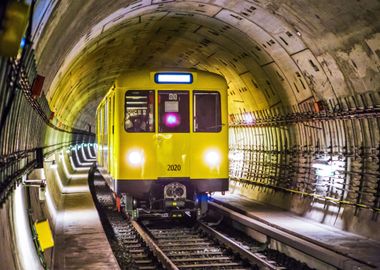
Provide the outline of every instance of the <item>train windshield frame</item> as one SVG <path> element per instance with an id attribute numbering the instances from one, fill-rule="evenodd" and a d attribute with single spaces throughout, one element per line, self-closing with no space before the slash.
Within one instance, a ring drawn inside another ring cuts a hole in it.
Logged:
<path id="1" fill-rule="evenodd" d="M 190 133 L 190 106 L 189 108 L 190 98 L 189 91 L 179 90 L 158 90 L 158 129 L 159 133 Z"/>
<path id="2" fill-rule="evenodd" d="M 220 93 L 217 91 L 204 91 L 195 90 L 193 93 L 193 132 L 201 132 L 214 133 L 222 131 L 221 114 L 221 102 Z"/>
<path id="3" fill-rule="evenodd" d="M 127 90 L 125 94 L 125 100 L 124 127 L 125 131 L 134 133 L 139 132 L 145 133 L 146 132 L 155 132 L 155 90 Z"/>

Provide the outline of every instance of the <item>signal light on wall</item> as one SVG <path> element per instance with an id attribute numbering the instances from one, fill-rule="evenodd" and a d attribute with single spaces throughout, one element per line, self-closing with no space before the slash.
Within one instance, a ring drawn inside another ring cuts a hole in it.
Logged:
<path id="1" fill-rule="evenodd" d="M 21 40 L 20 44 L 20 48 L 23 49 L 25 47 L 26 43 L 26 39 L 24 36 Z"/>
<path id="2" fill-rule="evenodd" d="M 193 75 L 190 73 L 156 73 L 154 78 L 156 83 L 163 84 L 191 84 L 193 81 Z"/>
<path id="3" fill-rule="evenodd" d="M 317 113 L 321 112 L 325 110 L 325 104 L 323 100 L 319 100 L 321 101 L 315 101 L 313 105 L 314 105 L 314 111 Z"/>

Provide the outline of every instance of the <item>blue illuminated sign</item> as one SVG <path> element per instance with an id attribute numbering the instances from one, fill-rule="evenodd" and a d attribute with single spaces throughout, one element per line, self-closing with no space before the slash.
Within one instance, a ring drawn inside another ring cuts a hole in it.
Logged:
<path id="1" fill-rule="evenodd" d="M 193 77 L 191 73 L 156 73 L 155 76 L 155 82 L 159 84 L 191 84 L 193 81 Z"/>

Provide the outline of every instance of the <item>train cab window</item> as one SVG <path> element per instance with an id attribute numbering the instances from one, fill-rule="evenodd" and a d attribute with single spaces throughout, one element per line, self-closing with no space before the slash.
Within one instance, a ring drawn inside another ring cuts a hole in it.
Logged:
<path id="1" fill-rule="evenodd" d="M 159 91 L 158 107 L 159 111 L 159 132 L 166 133 L 174 132 L 179 133 L 184 133 L 189 132 L 189 91 Z"/>
<path id="2" fill-rule="evenodd" d="M 128 90 L 125 95 L 125 130 L 128 132 L 155 132 L 155 126 L 154 122 L 155 116 L 155 96 L 154 91 L 150 90 Z"/>
<path id="3" fill-rule="evenodd" d="M 194 114 L 194 119 L 193 117 L 194 125 L 194 132 L 217 132 L 221 131 L 221 110 L 220 93 L 216 92 L 194 91 L 194 110 L 193 108 Z"/>

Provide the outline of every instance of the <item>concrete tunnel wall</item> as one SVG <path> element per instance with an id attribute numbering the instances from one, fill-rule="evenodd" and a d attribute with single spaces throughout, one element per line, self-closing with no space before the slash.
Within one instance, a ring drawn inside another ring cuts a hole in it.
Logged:
<path id="1" fill-rule="evenodd" d="M 36 169 L 29 174 L 26 178 L 36 180 L 45 179 L 47 184 L 45 195 L 45 200 L 40 200 L 39 195 L 39 189 L 34 187 L 26 187 L 22 184 L 17 186 L 11 197 L 0 210 L 0 232 L 1 238 L 5 244 L 0 245 L 0 260 L 7 269 L 42 269 L 41 260 L 44 262 L 47 268 L 52 269 L 58 267 L 53 263 L 63 260 L 53 256 L 62 256 L 62 254 L 54 255 L 56 250 L 63 247 L 65 243 L 63 236 L 63 221 L 65 213 L 64 210 L 70 212 L 64 204 L 64 196 L 82 192 L 88 192 L 87 182 L 86 179 L 88 168 L 81 168 L 74 172 L 72 162 L 72 153 L 71 148 L 65 148 L 45 158 L 44 169 Z M 36 221 L 40 221 L 48 218 L 55 243 L 55 246 L 46 250 L 43 254 L 38 254 L 34 243 L 30 225 Z"/>
<path id="2" fill-rule="evenodd" d="M 44 92 L 58 123 L 88 130 L 88 125 L 94 126 L 95 108 L 119 73 L 130 68 L 171 66 L 196 68 L 218 73 L 225 77 L 230 87 L 229 91 L 231 183 L 231 190 L 260 201 L 276 205 L 322 222 L 378 239 L 379 183 L 379 121 L 374 112 L 379 107 L 380 25 L 380 5 L 378 1 L 345 1 L 344 4 L 325 0 L 311 3 L 298 0 L 261 1 L 122 1 L 89 0 L 84 4 L 80 1 L 41 1 L 36 8 L 44 16 L 36 15 L 33 39 L 36 56 L 38 73 L 45 76 Z M 8 201 L 0 211 L 2 228 L 2 235 L 12 243 L 13 222 L 10 212 L 12 202 Z M 36 132 L 35 139 L 45 137 L 45 141 L 37 144 L 46 145 L 70 141 L 71 137 L 48 131 L 44 136 Z M 316 163 L 340 168 L 334 178 L 318 175 Z M 17 261 L 5 256 L 10 265 L 17 266 Z"/>

